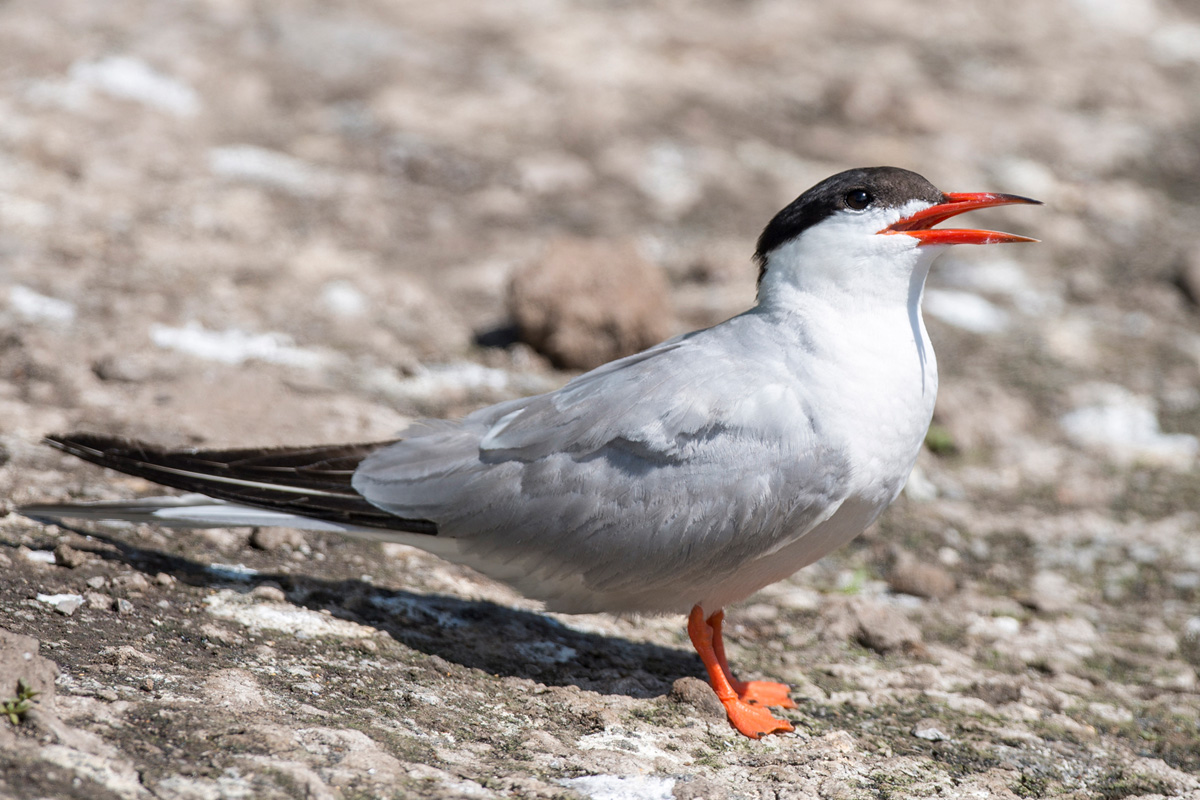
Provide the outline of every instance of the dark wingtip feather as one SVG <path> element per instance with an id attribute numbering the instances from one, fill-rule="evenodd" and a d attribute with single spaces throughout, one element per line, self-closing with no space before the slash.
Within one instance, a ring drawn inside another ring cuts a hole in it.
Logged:
<path id="1" fill-rule="evenodd" d="M 352 477 L 359 463 L 375 450 L 393 443 L 386 442 L 298 447 L 249 448 L 224 450 L 188 448 L 171 450 L 128 438 L 88 433 L 51 434 L 43 438 L 47 445 L 88 462 L 175 488 L 245 505 L 288 512 L 326 520 L 436 536 L 437 524 L 429 520 L 400 518 L 367 502 L 352 486 Z"/>

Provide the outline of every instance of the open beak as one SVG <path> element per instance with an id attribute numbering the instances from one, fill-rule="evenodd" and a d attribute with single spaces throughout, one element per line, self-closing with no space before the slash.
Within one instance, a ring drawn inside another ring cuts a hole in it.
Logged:
<path id="1" fill-rule="evenodd" d="M 896 222 L 879 232 L 881 234 L 903 234 L 915 238 L 923 245 L 982 244 L 1034 242 L 1038 240 L 1018 235 L 994 231 L 970 229 L 933 229 L 933 226 L 964 212 L 996 206 L 1012 204 L 1041 204 L 1040 201 L 1015 195 L 994 193 L 947 193 L 943 202 L 915 213 Z"/>

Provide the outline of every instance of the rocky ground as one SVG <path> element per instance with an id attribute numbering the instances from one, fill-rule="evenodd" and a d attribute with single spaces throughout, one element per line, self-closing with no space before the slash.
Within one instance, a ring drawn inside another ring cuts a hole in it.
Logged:
<path id="1" fill-rule="evenodd" d="M 1186 0 L 791 1 L 10 0 L 0 5 L 0 490 L 10 505 L 146 495 L 147 483 L 95 470 L 38 445 L 41 434 L 81 428 L 172 443 L 226 445 L 368 440 L 390 436 L 410 418 L 455 413 L 563 383 L 572 364 L 607 356 L 595 342 L 614 331 L 664 335 L 718 321 L 754 300 L 754 267 L 748 260 L 761 225 L 800 190 L 847 166 L 895 164 L 955 191 L 1011 191 L 1048 205 L 978 215 L 978 222 L 1042 238 L 1043 245 L 957 249 L 936 267 L 926 303 L 943 389 L 928 447 L 900 501 L 876 527 L 835 555 L 729 611 L 734 664 L 796 686 L 798 732 L 761 741 L 737 737 L 724 722 L 678 619 L 622 619 L 539 614 L 535 606 L 467 571 L 400 547 L 280 530 L 169 531 L 122 525 L 39 525 L 12 512 L 0 519 L 0 795 L 17 798 L 590 798 L 1200 797 L 1200 7 Z M 584 328 L 547 357 L 516 341 L 514 316 L 568 295 L 555 279 L 596 302 L 567 314 Z M 509 308 L 509 283 L 566 254 L 624 277 L 594 284 L 567 274 L 516 292 Z"/>

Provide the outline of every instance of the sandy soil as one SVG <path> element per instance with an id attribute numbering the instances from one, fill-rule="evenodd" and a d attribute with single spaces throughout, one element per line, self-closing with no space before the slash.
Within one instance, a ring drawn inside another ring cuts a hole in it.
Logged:
<path id="1" fill-rule="evenodd" d="M 509 336 L 508 279 L 567 236 L 638 253 L 667 279 L 677 330 L 715 322 L 753 302 L 753 240 L 772 213 L 813 182 L 846 167 L 892 163 L 920 171 L 947 191 L 1011 191 L 1044 199 L 1046 207 L 980 214 L 977 222 L 1039 237 L 1044 245 L 954 251 L 932 275 L 927 310 L 943 373 L 936 429 L 903 498 L 854 545 L 730 611 L 731 658 L 747 673 L 797 685 L 796 734 L 752 743 L 728 730 L 678 620 L 549 617 L 504 588 L 417 552 L 289 531 L 167 531 L 134 526 L 46 527 L 11 513 L 0 520 L 0 703 L 23 676 L 43 692 L 17 726 L 0 718 L 0 795 L 18 798 L 419 797 L 804 798 L 1200 796 L 1200 533 L 1196 435 L 1200 425 L 1200 6 L 1184 0 L 818 3 L 783 0 L 611 3 L 559 0 L 515 2 L 9 0 L 0 7 L 0 487 L 7 503 L 138 496 L 152 487 L 65 459 L 37 444 L 44 432 L 89 428 L 176 444 L 266 444 L 387 438 L 413 416 L 450 414 L 558 385 L 570 376 Z"/>

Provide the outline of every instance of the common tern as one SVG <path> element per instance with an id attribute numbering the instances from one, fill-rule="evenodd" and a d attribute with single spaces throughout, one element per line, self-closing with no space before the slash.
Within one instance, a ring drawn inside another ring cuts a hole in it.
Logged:
<path id="1" fill-rule="evenodd" d="M 505 582 L 557 612 L 686 613 L 688 632 L 733 727 L 751 738 L 794 729 L 767 707 L 793 707 L 785 684 L 734 679 L 722 641 L 723 608 L 821 558 L 865 530 L 899 494 L 915 462 L 932 419 L 938 383 L 935 355 L 922 318 L 921 301 L 930 264 L 948 245 L 1029 242 L 1027 237 L 991 231 L 932 227 L 965 211 L 1037 200 L 997 193 L 945 194 L 916 173 L 889 166 L 842 171 L 803 193 L 770 221 L 757 241 L 758 303 L 719 325 L 682 335 L 574 378 L 557 391 L 485 407 L 457 421 L 421 420 L 386 442 L 263 449 L 173 450 L 110 436 L 80 434 L 46 437 L 47 444 L 94 463 L 188 492 L 183 496 L 75 505 L 32 505 L 20 509 L 27 516 L 131 520 L 177 527 L 284 526 L 412 545 Z"/>

